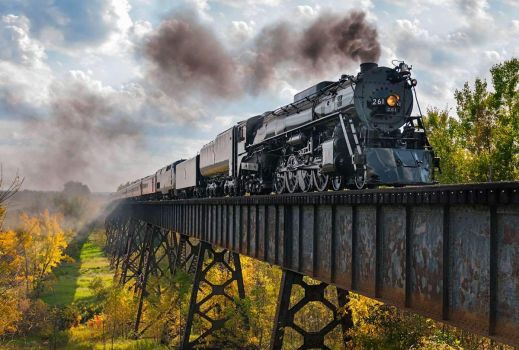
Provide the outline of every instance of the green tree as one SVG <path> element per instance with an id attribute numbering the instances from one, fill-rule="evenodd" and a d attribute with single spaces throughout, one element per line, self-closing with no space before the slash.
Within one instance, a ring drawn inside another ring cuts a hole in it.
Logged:
<path id="1" fill-rule="evenodd" d="M 448 112 L 435 109 L 429 110 L 424 121 L 429 134 L 429 140 L 435 151 L 442 159 L 442 173 L 437 177 L 441 183 L 468 182 L 477 182 L 511 180 L 519 179 L 519 60 L 515 58 L 493 66 L 491 70 L 492 87 L 489 87 L 486 81 L 479 78 L 475 79 L 473 87 L 467 82 L 461 90 L 456 90 L 455 95 L 457 105 L 456 109 L 458 118 L 451 117 Z"/>
<path id="2" fill-rule="evenodd" d="M 428 111 L 427 116 L 424 121 L 428 132 L 428 138 L 430 143 L 433 147 L 435 152 L 441 159 L 441 172 L 435 176 L 440 183 L 452 183 L 467 182 L 469 176 L 468 171 L 469 165 L 472 160 L 472 154 L 465 149 L 461 143 L 460 138 L 460 123 L 454 118 L 449 115 L 448 111 L 436 109 L 432 109 Z"/>
<path id="3" fill-rule="evenodd" d="M 491 70 L 494 92 L 491 96 L 490 103 L 497 116 L 496 130 L 494 137 L 496 151 L 494 155 L 495 164 L 494 169 L 496 179 L 519 179 L 519 59 L 515 58 L 500 64 L 495 65 Z"/>

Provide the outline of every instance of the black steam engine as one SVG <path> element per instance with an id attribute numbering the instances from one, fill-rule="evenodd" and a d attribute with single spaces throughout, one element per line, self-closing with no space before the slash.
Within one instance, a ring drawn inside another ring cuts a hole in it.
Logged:
<path id="1" fill-rule="evenodd" d="M 434 168 L 439 165 L 425 135 L 421 116 L 411 116 L 415 94 L 416 79 L 411 78 L 410 67 L 402 61 L 395 68 L 381 67 L 374 63 L 361 63 L 361 72 L 356 76 L 343 76 L 336 82 L 324 81 L 295 95 L 293 103 L 248 119 L 219 134 L 216 139 L 202 147 L 198 155 L 185 161 L 178 161 L 160 170 L 155 174 L 121 187 L 118 193 L 128 197 L 161 193 L 170 197 L 214 196 L 268 193 L 323 191 L 330 189 L 337 190 L 345 187 L 359 189 L 381 185 L 396 186 L 433 184 Z"/>

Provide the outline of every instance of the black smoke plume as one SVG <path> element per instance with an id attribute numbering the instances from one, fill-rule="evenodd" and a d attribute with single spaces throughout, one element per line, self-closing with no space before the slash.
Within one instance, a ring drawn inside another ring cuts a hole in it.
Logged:
<path id="1" fill-rule="evenodd" d="M 352 63 L 350 61 L 363 62 L 371 62 L 378 61 L 381 51 L 376 28 L 369 24 L 366 20 L 366 16 L 364 12 L 355 11 L 344 17 L 330 14 L 325 14 L 319 17 L 309 28 L 304 31 L 299 44 L 300 53 L 302 58 L 309 61 L 315 69 L 322 70 L 326 65 L 335 63 L 340 65 Z"/>
<path id="2" fill-rule="evenodd" d="M 234 97 L 246 91 L 255 94 L 269 87 L 274 79 L 278 69 L 284 68 L 296 79 L 306 79 L 332 72 L 343 72 L 355 63 L 379 60 L 381 51 L 376 28 L 367 22 L 365 12 L 353 11 L 343 15 L 324 13 L 307 25 L 298 25 L 285 21 L 265 27 L 252 41 L 252 46 L 234 49 L 234 56 L 209 29 L 205 27 L 192 15 L 181 14 L 165 20 L 149 38 L 144 47 L 144 55 L 152 62 L 151 76 L 171 95 L 178 96 L 179 91 L 188 92 L 196 91 L 220 98 Z M 247 50 L 251 55 L 240 55 Z"/>
<path id="3" fill-rule="evenodd" d="M 364 12 L 354 11 L 343 16 L 327 13 L 322 14 L 307 27 L 301 30 L 292 26 L 285 21 L 266 28 L 261 32 L 255 40 L 255 47 L 256 57 L 250 66 L 251 76 L 250 84 L 253 92 L 258 92 L 269 85 L 274 75 L 276 68 L 285 63 L 297 76 L 313 76 L 350 67 L 355 63 L 378 61 L 381 51 L 376 28 L 368 23 Z"/>
<path id="4" fill-rule="evenodd" d="M 167 92 L 176 96 L 183 91 L 189 92 L 196 90 L 219 97 L 226 98 L 234 96 L 238 92 L 236 81 L 235 62 L 218 39 L 209 29 L 205 27 L 191 14 L 184 13 L 166 20 L 158 27 L 157 31 L 150 36 L 144 47 L 145 56 L 149 58 L 154 65 L 151 74 Z"/>

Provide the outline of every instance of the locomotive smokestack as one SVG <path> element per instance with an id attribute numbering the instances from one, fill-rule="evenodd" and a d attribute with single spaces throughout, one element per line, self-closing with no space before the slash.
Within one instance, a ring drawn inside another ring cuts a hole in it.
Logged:
<path id="1" fill-rule="evenodd" d="M 360 63 L 360 72 L 363 73 L 367 72 L 378 67 L 378 64 L 376 63 L 370 62 Z"/>

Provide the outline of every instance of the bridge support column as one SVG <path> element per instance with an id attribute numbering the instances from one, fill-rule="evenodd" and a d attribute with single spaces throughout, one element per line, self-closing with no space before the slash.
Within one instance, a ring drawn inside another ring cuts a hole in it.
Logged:
<path id="1" fill-rule="evenodd" d="M 121 261 L 125 253 L 126 245 L 128 238 L 128 228 L 131 222 L 129 218 L 121 216 L 108 217 L 105 224 L 106 228 L 106 239 L 105 252 L 111 256 L 110 265 L 118 274 Z"/>
<path id="2" fill-rule="evenodd" d="M 174 275 L 179 269 L 189 274 L 194 274 L 196 270 L 199 250 L 199 242 L 195 243 L 192 242 L 187 235 L 179 234 L 179 237 L 176 243 L 174 260 L 172 266 L 172 274 Z"/>
<path id="3" fill-rule="evenodd" d="M 351 311 L 346 307 L 349 300 L 348 291 L 337 288 L 338 307 L 326 297 L 325 290 L 328 284 L 321 282 L 317 284 L 308 284 L 303 279 L 303 275 L 288 270 L 284 270 L 283 272 L 273 330 L 271 338 L 270 349 L 275 350 L 282 349 L 285 332 L 287 326 L 302 336 L 303 343 L 298 349 L 312 349 L 316 348 L 325 349 L 330 349 L 325 344 L 325 337 L 339 325 L 342 327 L 343 340 L 345 344 L 349 342 L 350 338 L 346 335 L 346 331 L 353 326 Z M 311 302 L 317 302 L 321 303 L 332 312 L 332 318 L 324 327 L 317 331 L 309 331 L 304 329 L 294 322 L 295 314 Z M 304 291 L 304 297 L 291 307 L 290 301 L 294 285 L 302 287 Z"/>
<path id="4" fill-rule="evenodd" d="M 126 240 L 121 243 L 121 268 L 119 280 L 119 284 L 124 285 L 132 279 L 135 279 L 138 275 L 139 264 L 143 250 L 144 239 L 147 225 L 142 222 L 134 220 L 129 220 L 126 230 Z M 116 265 L 120 265 L 118 261 Z"/>
<path id="5" fill-rule="evenodd" d="M 222 311 L 224 305 L 220 305 L 219 302 L 226 299 L 235 305 L 235 299 L 229 293 L 229 287 L 236 282 L 239 299 L 245 298 L 245 293 L 242 273 L 239 255 L 227 250 L 215 251 L 209 243 L 204 242 L 200 242 L 198 254 L 196 262 L 196 267 L 189 308 L 181 346 L 181 349 L 192 349 L 196 346 L 201 344 L 207 336 L 223 328 L 228 319 Z M 216 284 L 209 280 L 208 272 L 217 266 L 222 270 L 226 270 L 230 276 L 223 284 Z M 195 316 L 208 322 L 210 326 L 208 329 L 202 330 L 197 338 L 191 339 L 193 328 L 193 323 Z M 202 292 L 202 285 L 209 286 L 207 295 L 199 297 L 199 293 Z"/>
<path id="6" fill-rule="evenodd" d="M 134 331 L 136 335 L 139 335 L 139 328 L 143 312 L 144 300 L 148 293 L 147 287 L 149 275 L 153 274 L 159 277 L 163 277 L 163 272 L 159 264 L 166 255 L 164 251 L 160 256 L 158 252 L 162 245 L 166 237 L 160 228 L 149 225 L 146 229 L 140 253 L 140 263 L 137 271 L 136 282 L 134 287 L 134 291 L 138 296 L 138 300 L 137 311 L 134 326 Z M 158 293 L 160 293 L 160 284 L 157 285 Z"/>

